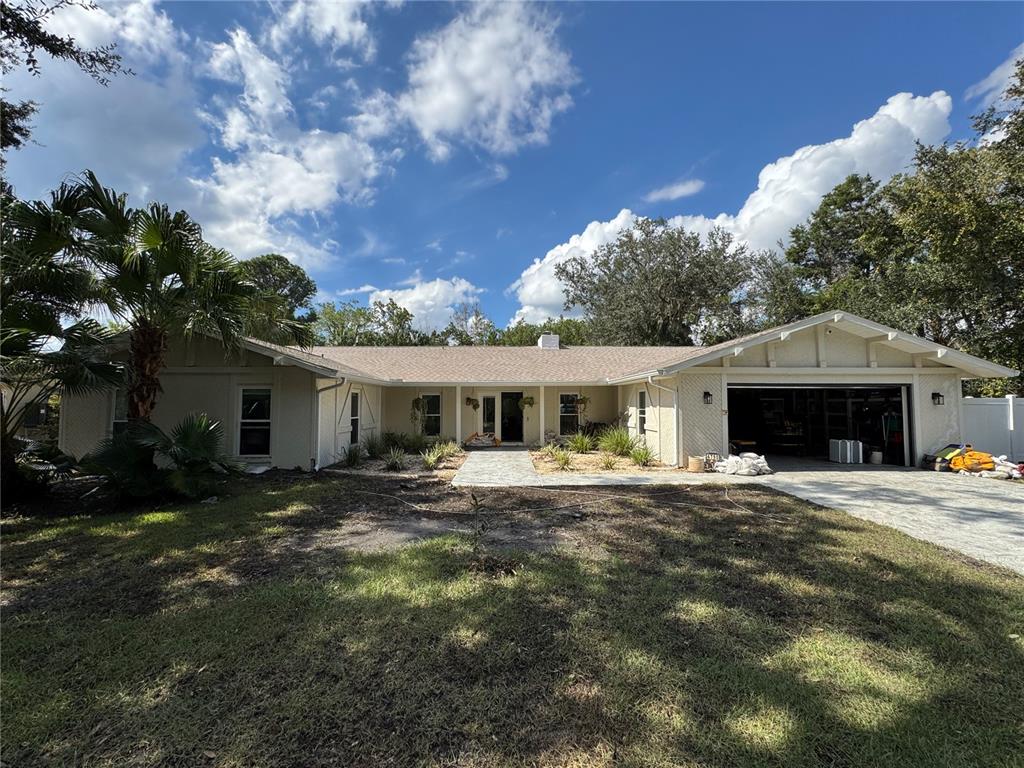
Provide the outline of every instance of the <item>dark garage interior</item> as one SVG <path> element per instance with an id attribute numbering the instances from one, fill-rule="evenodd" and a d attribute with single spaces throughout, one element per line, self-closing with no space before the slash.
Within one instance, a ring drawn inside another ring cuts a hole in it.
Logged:
<path id="1" fill-rule="evenodd" d="M 733 452 L 753 451 L 760 454 L 828 460 L 830 439 L 851 439 L 864 443 L 864 461 L 868 462 L 871 451 L 882 451 L 882 463 L 902 466 L 906 461 L 904 415 L 910 411 L 904 408 L 905 386 L 869 386 L 800 387 L 731 385 L 729 389 L 728 417 L 730 446 Z"/>

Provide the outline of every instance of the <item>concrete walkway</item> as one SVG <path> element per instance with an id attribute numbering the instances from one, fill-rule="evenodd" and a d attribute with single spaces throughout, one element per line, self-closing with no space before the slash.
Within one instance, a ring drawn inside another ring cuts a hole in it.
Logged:
<path id="1" fill-rule="evenodd" d="M 910 535 L 1024 573 L 1024 484 L 899 468 L 859 466 L 855 468 L 812 462 L 779 465 L 777 474 L 753 478 L 676 472 L 589 475 L 577 473 L 539 474 L 534 469 L 528 451 L 521 449 L 472 451 L 452 482 L 458 486 L 489 486 L 550 487 L 561 486 L 754 483 L 771 487 L 815 503 L 846 512 L 860 518 L 892 527 Z"/>

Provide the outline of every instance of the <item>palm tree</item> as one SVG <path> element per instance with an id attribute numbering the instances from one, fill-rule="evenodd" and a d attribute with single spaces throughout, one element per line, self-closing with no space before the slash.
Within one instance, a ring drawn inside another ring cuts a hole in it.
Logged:
<path id="1" fill-rule="evenodd" d="M 121 370 L 107 360 L 106 347 L 112 334 L 88 317 L 65 326 L 66 318 L 80 315 L 86 306 L 99 298 L 99 286 L 79 247 L 76 224 L 83 201 L 70 185 L 63 185 L 51 195 L 50 202 L 27 203 L 14 198 L 8 188 L 0 190 L 0 252 L 3 258 L 0 273 L 0 370 L 4 394 L 0 406 L 0 476 L 8 501 L 35 486 L 17 471 L 17 449 L 15 438 L 27 413 L 37 410 L 57 391 L 83 393 L 116 385 L 121 379 Z"/>
<path id="2" fill-rule="evenodd" d="M 311 344 L 310 326 L 290 317 L 284 297 L 262 293 L 244 277 L 233 256 L 204 242 L 200 226 L 183 211 L 171 213 L 166 205 L 153 203 L 146 209 L 127 208 L 127 196 L 103 187 L 93 173 L 87 170 L 74 186 L 84 203 L 79 223 L 85 235 L 84 252 L 98 274 L 101 297 L 113 315 L 128 328 L 129 352 L 127 399 L 129 421 L 149 421 L 160 390 L 159 375 L 164 366 L 169 339 L 175 335 L 189 338 L 197 333 L 219 337 L 228 354 L 238 349 L 245 336 L 254 335 L 277 343 Z"/>

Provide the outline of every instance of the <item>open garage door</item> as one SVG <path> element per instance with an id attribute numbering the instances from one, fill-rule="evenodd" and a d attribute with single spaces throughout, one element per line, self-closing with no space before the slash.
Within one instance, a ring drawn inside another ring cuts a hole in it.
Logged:
<path id="1" fill-rule="evenodd" d="M 860 440 L 864 445 L 864 460 L 868 461 L 871 451 L 880 451 L 883 463 L 904 466 L 911 465 L 911 447 L 908 443 L 910 406 L 907 386 L 818 386 L 730 385 L 728 411 L 730 448 L 735 452 L 752 451 L 770 456 L 789 456 L 816 459 L 828 459 L 830 439 Z"/>

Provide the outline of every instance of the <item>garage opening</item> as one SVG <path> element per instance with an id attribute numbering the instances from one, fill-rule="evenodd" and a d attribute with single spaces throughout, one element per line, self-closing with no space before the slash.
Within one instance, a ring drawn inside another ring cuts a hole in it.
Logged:
<path id="1" fill-rule="evenodd" d="M 881 463 L 902 466 L 910 464 L 907 386 L 806 386 L 731 385 L 728 389 L 728 416 L 730 447 L 734 452 L 752 451 L 762 454 L 828 460 L 830 439 L 857 440 L 863 442 L 864 462 L 868 462 L 873 451 L 880 453 Z"/>

